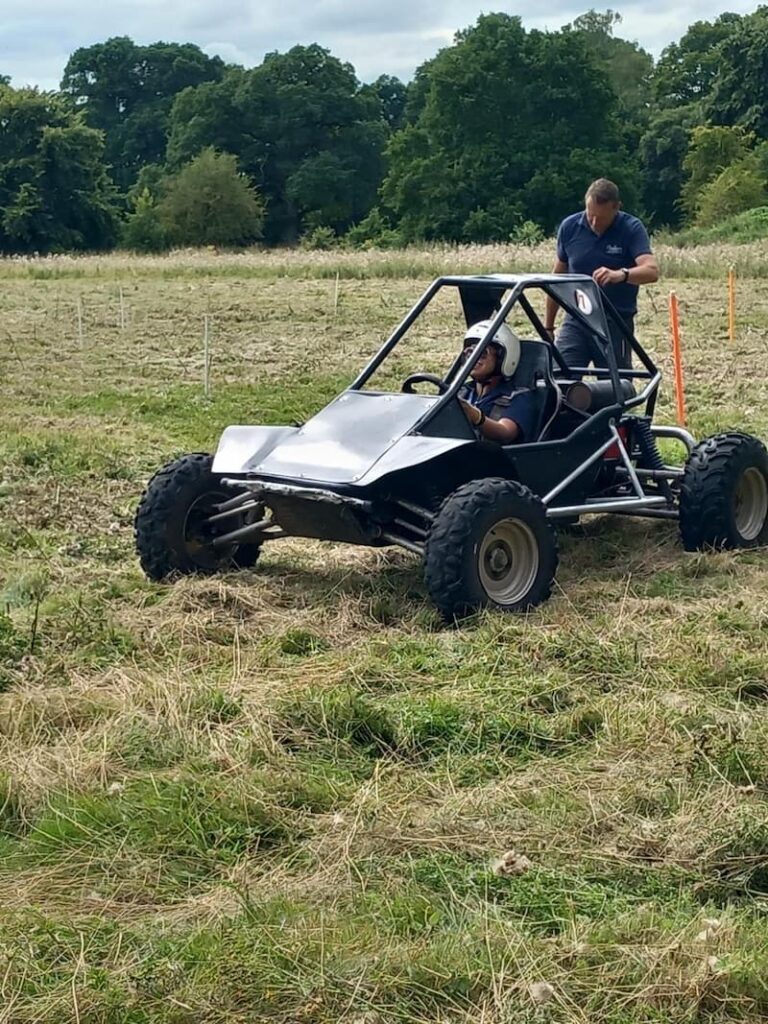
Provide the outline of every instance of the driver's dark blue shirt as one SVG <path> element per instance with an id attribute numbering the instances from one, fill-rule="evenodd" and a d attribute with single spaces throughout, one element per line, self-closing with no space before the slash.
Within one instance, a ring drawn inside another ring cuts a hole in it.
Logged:
<path id="1" fill-rule="evenodd" d="M 502 380 L 497 386 L 478 397 L 477 386 L 473 380 L 469 382 L 460 390 L 459 397 L 480 409 L 491 420 L 509 419 L 517 423 L 520 433 L 515 443 L 534 440 L 532 436 L 535 426 L 536 410 L 535 393 L 530 389 L 522 389 L 516 390 L 511 382 Z"/>
<path id="2" fill-rule="evenodd" d="M 606 232 L 598 236 L 591 228 L 584 212 L 574 214 L 565 218 L 560 225 L 557 235 L 557 259 L 567 264 L 569 273 L 592 275 L 595 270 L 603 266 L 613 269 L 631 268 L 635 265 L 637 257 L 652 252 L 647 230 L 639 219 L 620 210 Z M 638 286 L 628 283 L 604 285 L 605 293 L 618 312 L 627 316 L 633 316 L 637 310 Z"/>

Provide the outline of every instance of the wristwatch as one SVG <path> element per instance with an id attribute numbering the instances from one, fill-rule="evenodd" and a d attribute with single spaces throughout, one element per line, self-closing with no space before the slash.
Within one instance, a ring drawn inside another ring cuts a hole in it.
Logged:
<path id="1" fill-rule="evenodd" d="M 622 272 L 624 276 L 622 284 L 623 283 L 627 283 L 629 279 L 630 270 L 627 268 L 622 268 Z"/>
<path id="2" fill-rule="evenodd" d="M 481 428 L 486 419 L 486 415 L 483 410 L 479 410 L 480 414 L 480 418 L 476 424 L 476 428 Z"/>

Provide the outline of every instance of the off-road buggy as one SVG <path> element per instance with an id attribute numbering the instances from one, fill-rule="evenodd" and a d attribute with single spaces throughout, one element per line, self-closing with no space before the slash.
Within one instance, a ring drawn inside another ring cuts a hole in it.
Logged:
<path id="1" fill-rule="evenodd" d="M 536 606 L 550 595 L 558 563 L 557 523 L 596 512 L 677 520 L 685 550 L 751 547 L 761 544 L 768 533 L 768 453 L 759 439 L 741 432 L 722 433 L 698 442 L 684 429 L 652 422 L 662 374 L 591 279 L 578 275 L 500 275 L 448 276 L 435 280 L 350 386 L 302 426 L 228 426 L 214 455 L 191 453 L 169 463 L 150 480 L 135 516 L 136 544 L 143 570 L 152 579 L 254 566 L 265 542 L 290 535 L 370 546 L 398 545 L 422 557 L 427 590 L 447 618 L 487 604 L 512 612 Z M 524 443 L 504 447 L 480 438 L 457 399 L 469 372 L 498 329 L 512 315 L 525 318 L 533 337 L 521 341 L 521 356 L 512 382 L 535 393 L 536 425 Z M 443 376 L 424 372 L 407 375 L 399 392 L 365 387 L 440 292 L 456 288 L 467 326 L 488 318 L 490 326 L 465 362 L 457 337 L 456 357 Z M 592 333 L 596 368 L 568 368 L 551 342 L 530 300 L 543 292 Z M 609 332 L 610 320 L 639 361 L 640 368 L 619 370 Z M 664 463 L 657 439 L 678 442 L 687 450 L 683 467 Z M 417 386 L 425 384 L 436 393 L 418 393 Z"/>

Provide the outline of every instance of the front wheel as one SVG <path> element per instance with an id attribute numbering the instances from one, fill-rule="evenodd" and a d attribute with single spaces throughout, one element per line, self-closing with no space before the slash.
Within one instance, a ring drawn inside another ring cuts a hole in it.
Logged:
<path id="1" fill-rule="evenodd" d="M 216 511 L 216 507 L 233 496 L 212 472 L 213 456 L 203 453 L 194 453 L 178 458 L 158 471 L 150 481 L 140 500 L 135 519 L 135 542 L 142 569 L 151 580 L 161 581 L 175 572 L 182 574 L 210 574 L 229 568 L 246 568 L 255 565 L 261 551 L 259 543 L 231 544 L 216 548 L 212 543 L 215 536 L 229 532 L 244 524 L 244 515 L 230 517 L 216 524 L 209 524 L 208 520 Z"/>
<path id="2" fill-rule="evenodd" d="M 768 453 L 760 439 L 748 434 L 733 432 L 713 436 L 702 441 L 692 451 L 686 463 L 680 491 L 680 532 L 684 548 L 689 551 L 711 548 L 721 549 L 750 548 L 765 543 L 768 538 Z"/>
<path id="3" fill-rule="evenodd" d="M 558 564 L 557 534 L 540 499 L 520 483 L 499 478 L 487 478 L 461 486 L 447 498 L 440 508 L 426 541 L 424 560 L 425 579 L 431 598 L 447 619 L 458 616 L 487 605 L 506 611 L 523 611 L 542 603 L 550 596 Z"/>

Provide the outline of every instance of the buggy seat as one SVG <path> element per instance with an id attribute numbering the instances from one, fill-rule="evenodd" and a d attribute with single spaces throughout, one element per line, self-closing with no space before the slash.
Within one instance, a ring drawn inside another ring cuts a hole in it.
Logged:
<path id="1" fill-rule="evenodd" d="M 561 401 L 561 393 L 553 377 L 552 368 L 552 357 L 550 347 L 545 341 L 521 339 L 520 346 L 520 359 L 514 374 L 511 379 L 516 388 L 528 388 L 534 392 L 536 404 L 535 428 L 528 442 L 536 442 L 544 439 L 559 409 Z"/>

